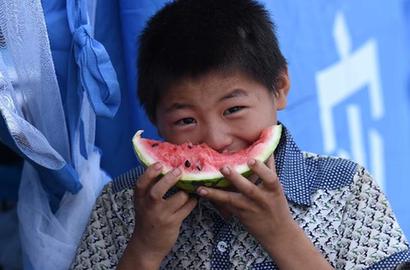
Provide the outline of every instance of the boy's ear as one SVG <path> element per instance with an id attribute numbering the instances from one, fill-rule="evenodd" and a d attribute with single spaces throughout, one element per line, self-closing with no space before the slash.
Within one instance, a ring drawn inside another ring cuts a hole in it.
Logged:
<path id="1" fill-rule="evenodd" d="M 285 70 L 281 72 L 275 82 L 275 90 L 274 99 L 275 105 L 277 110 L 281 110 L 285 108 L 287 104 L 287 98 L 290 88 L 290 81 L 287 68 Z"/>

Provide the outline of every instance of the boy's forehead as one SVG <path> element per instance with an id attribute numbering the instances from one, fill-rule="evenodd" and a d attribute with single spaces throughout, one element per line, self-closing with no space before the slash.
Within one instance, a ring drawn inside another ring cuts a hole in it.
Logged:
<path id="1" fill-rule="evenodd" d="M 159 103 L 160 106 L 167 111 L 178 109 L 187 108 L 196 103 L 207 102 L 218 102 L 230 99 L 230 98 L 245 97 L 252 95 L 255 89 L 266 89 L 264 86 L 240 72 L 232 73 L 222 73 L 215 72 L 211 73 L 208 73 L 202 76 L 193 78 L 189 77 L 184 78 L 173 84 L 162 94 Z"/>
<path id="2" fill-rule="evenodd" d="M 257 82 L 247 75 L 242 72 L 237 71 L 231 72 L 227 72 L 213 71 L 195 77 L 189 76 L 184 77 L 178 80 L 172 84 L 167 89 L 166 93 L 171 93 L 175 90 L 188 89 L 223 89 L 228 89 L 241 88 L 240 86 L 257 83 Z"/>
<path id="3" fill-rule="evenodd" d="M 187 77 L 183 78 L 172 84 L 168 87 L 163 96 L 170 98 L 186 94 L 191 93 L 198 95 L 216 95 L 220 94 L 221 98 L 226 92 L 235 92 L 231 95 L 239 95 L 244 94 L 247 87 L 252 84 L 257 83 L 241 73 L 229 73 L 231 74 L 224 73 L 212 72 L 201 76 L 193 77 Z"/>

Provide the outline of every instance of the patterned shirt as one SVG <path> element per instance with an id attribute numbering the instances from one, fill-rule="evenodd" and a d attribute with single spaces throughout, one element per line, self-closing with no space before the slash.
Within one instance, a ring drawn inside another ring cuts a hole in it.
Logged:
<path id="1" fill-rule="evenodd" d="M 383 193 L 366 170 L 353 162 L 345 159 L 321 156 L 300 151 L 285 127 L 280 142 L 275 152 L 275 157 L 277 172 L 289 203 L 290 213 L 316 247 L 335 269 L 410 269 L 403 262 L 410 261 L 409 245 Z M 274 262 L 253 236 L 249 234 L 236 218 L 224 220 L 210 202 L 200 198 L 198 205 L 182 223 L 179 237 L 171 251 L 162 262 L 161 269 L 249 269 L 258 270 L 278 269 Z M 132 234 L 135 222 L 133 198 L 133 189 L 136 179 L 143 173 L 143 169 L 138 167 L 108 184 L 98 198 L 72 265 L 72 269 L 115 269 Z"/>

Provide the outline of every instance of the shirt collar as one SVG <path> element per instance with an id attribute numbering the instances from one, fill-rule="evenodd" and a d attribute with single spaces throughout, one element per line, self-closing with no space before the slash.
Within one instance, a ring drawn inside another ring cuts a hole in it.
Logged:
<path id="1" fill-rule="evenodd" d="M 287 199 L 297 204 L 309 206 L 311 205 L 311 177 L 303 154 L 294 141 L 287 129 L 283 126 L 281 138 L 278 146 L 275 151 L 275 161 L 277 174 L 284 190 Z"/>

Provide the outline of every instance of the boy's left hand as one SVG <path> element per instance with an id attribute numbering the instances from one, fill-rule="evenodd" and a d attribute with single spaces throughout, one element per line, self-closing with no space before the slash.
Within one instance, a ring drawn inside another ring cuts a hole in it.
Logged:
<path id="1" fill-rule="evenodd" d="M 221 205 L 239 219 L 239 220 L 256 239 L 266 248 L 272 251 L 280 247 L 275 247 L 294 233 L 298 226 L 290 214 L 289 207 L 276 171 L 273 156 L 268 160 L 266 165 L 259 161 L 252 160 L 247 163 L 251 169 L 260 179 L 260 183 L 256 184 L 234 171 L 229 166 L 225 166 L 221 171 L 225 178 L 231 181 L 237 192 L 228 191 L 224 190 L 205 187 L 198 188 L 197 193 L 215 203 Z"/>

